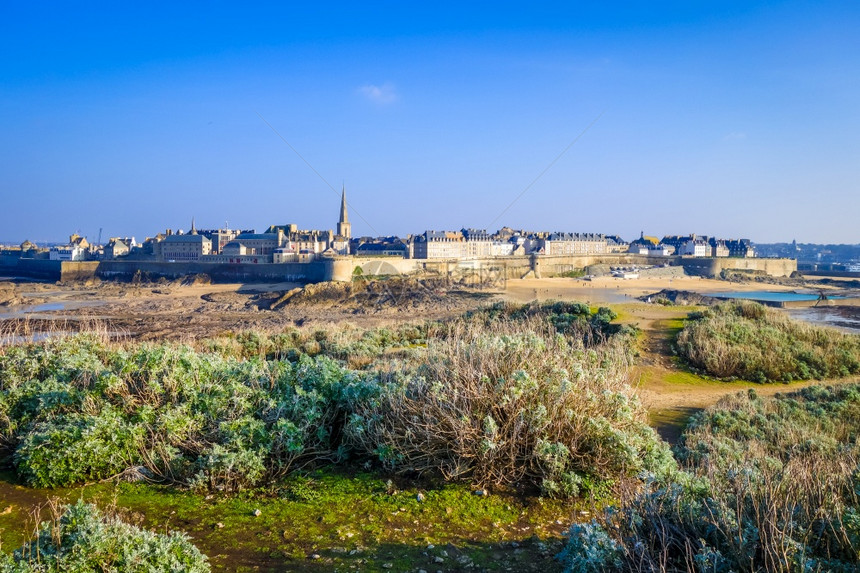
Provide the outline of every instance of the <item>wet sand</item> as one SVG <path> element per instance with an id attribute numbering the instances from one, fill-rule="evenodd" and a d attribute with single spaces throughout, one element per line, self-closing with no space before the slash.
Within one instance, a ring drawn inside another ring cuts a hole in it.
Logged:
<path id="1" fill-rule="evenodd" d="M 209 337 L 219 332 L 255 329 L 282 331 L 288 327 L 311 324 L 350 322 L 370 326 L 443 318 L 499 300 L 523 303 L 535 300 L 572 300 L 595 304 L 629 304 L 648 307 L 637 298 L 667 289 L 705 294 L 732 291 L 786 291 L 820 288 L 813 283 L 774 284 L 758 282 L 736 282 L 685 276 L 624 279 L 606 276 L 588 280 L 564 278 L 525 279 L 507 280 L 503 288 L 492 290 L 454 289 L 450 291 L 419 289 L 424 296 L 417 303 L 413 292 L 394 289 L 385 300 L 367 298 L 364 305 L 356 295 L 343 300 L 327 299 L 284 305 L 275 304 L 283 294 L 299 286 L 293 283 L 235 284 L 184 284 L 180 282 L 136 284 L 112 282 L 97 282 L 89 284 L 23 283 L 0 283 L 5 300 L 0 300 L 0 326 L 15 320 L 38 321 L 104 321 L 106 330 L 130 333 L 131 337 L 158 338 Z M 816 322 L 815 313 L 800 317 Z"/>
<path id="2" fill-rule="evenodd" d="M 764 290 L 785 292 L 797 290 L 799 286 L 789 285 L 765 284 L 754 282 L 739 283 L 722 280 L 688 276 L 680 278 L 648 278 L 626 279 L 611 277 L 597 277 L 590 280 L 562 278 L 522 279 L 508 280 L 502 297 L 513 302 L 527 302 L 533 300 L 546 300 L 550 299 L 586 301 L 592 303 L 619 303 L 628 302 L 642 296 L 658 292 L 665 289 L 694 292 L 700 294 L 737 291 L 748 292 Z"/>

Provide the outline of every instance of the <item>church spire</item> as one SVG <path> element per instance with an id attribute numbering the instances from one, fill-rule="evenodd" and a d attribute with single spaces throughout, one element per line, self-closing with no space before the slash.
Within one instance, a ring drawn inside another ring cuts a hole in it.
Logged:
<path id="1" fill-rule="evenodd" d="M 195 221 L 194 217 L 192 217 L 190 233 L 192 235 L 196 235 L 197 233 L 197 231 L 195 225 Z"/>
<path id="2" fill-rule="evenodd" d="M 348 223 L 347 204 L 345 194 L 345 184 L 342 189 L 342 193 L 339 223 Z"/>
<path id="3" fill-rule="evenodd" d="M 348 220 L 347 203 L 345 193 L 345 185 L 342 190 L 342 194 L 339 220 L 337 226 L 337 234 L 348 239 L 351 238 L 351 226 Z"/>

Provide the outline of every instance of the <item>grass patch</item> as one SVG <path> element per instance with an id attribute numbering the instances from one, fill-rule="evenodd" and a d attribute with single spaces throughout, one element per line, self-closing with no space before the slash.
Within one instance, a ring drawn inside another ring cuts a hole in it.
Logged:
<path id="1" fill-rule="evenodd" d="M 690 371 L 678 370 L 668 372 L 661 378 L 666 384 L 684 386 L 702 386 L 704 385 L 713 386 L 715 380 Z M 723 387 L 724 383 L 720 385 Z"/>
<path id="2" fill-rule="evenodd" d="M 673 408 L 666 408 L 664 409 L 656 409 L 649 411 L 649 423 L 655 426 L 669 425 L 679 427 L 685 426 L 694 412 L 689 409 Z"/>
<path id="3" fill-rule="evenodd" d="M 413 483 L 402 488 L 374 474 L 319 471 L 286 479 L 274 486 L 237 495 L 202 495 L 162 485 L 119 483 L 106 483 L 59 490 L 36 490 L 20 488 L 7 481 L 14 476 L 6 472 L 0 485 L 0 497 L 8 499 L 7 493 L 24 492 L 0 520 L 2 551 L 7 552 L 25 542 L 33 524 L 26 521 L 32 505 L 55 496 L 69 503 L 81 498 L 103 507 L 114 505 L 126 521 L 155 531 L 180 530 L 189 534 L 194 542 L 210 559 L 214 570 L 249 570 L 253 567 L 301 570 L 317 561 L 308 559 L 316 553 L 328 567 L 358 565 L 376 570 L 386 563 L 406 567 L 419 562 L 433 563 L 425 554 L 429 544 L 442 548 L 452 543 L 477 566 L 490 570 L 503 570 L 515 555 L 506 549 L 512 541 L 522 543 L 531 538 L 546 544 L 558 543 L 562 526 L 556 520 L 568 525 L 571 516 L 593 509 L 590 502 L 526 498 L 501 492 L 479 497 L 466 485 L 419 486 Z M 535 544 L 533 558 L 545 558 Z M 493 559 L 501 549 L 505 558 Z"/>
<path id="4" fill-rule="evenodd" d="M 680 572 L 692 571 L 691 564 L 705 564 L 708 571 L 828 571 L 841 572 L 856 571 L 860 560 L 860 486 L 858 434 L 860 430 L 860 385 L 832 387 L 812 386 L 793 393 L 762 398 L 752 389 L 723 398 L 716 406 L 693 415 L 675 451 L 682 469 L 667 480 L 657 479 L 591 523 L 573 526 L 563 558 L 569 573 L 626 570 Z"/>
<path id="5" fill-rule="evenodd" d="M 732 301 L 712 307 L 700 313 L 692 313 L 676 341 L 678 352 L 690 365 L 718 378 L 731 379 L 738 378 L 759 383 L 844 377 L 860 373 L 860 336 L 844 333 L 791 320 L 783 313 L 749 301 Z"/>
<path id="6" fill-rule="evenodd" d="M 649 411 L 649 424 L 656 429 L 661 438 L 674 445 L 679 442 L 683 432 L 692 418 L 701 409 L 688 407 L 672 407 L 674 408 L 653 409 Z"/>
<path id="7" fill-rule="evenodd" d="M 672 318 L 668 319 L 663 319 L 658 322 L 658 328 L 664 329 L 674 337 L 683 329 L 686 323 L 686 319 L 682 318 Z"/>

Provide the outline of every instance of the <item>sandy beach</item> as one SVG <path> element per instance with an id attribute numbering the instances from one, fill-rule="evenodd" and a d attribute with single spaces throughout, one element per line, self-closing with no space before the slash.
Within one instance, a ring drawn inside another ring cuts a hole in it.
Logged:
<path id="1" fill-rule="evenodd" d="M 508 280 L 502 297 L 513 302 L 527 302 L 533 300 L 557 299 L 562 300 L 576 300 L 593 303 L 621 303 L 666 289 L 694 292 L 700 294 L 737 291 L 746 292 L 763 290 L 774 291 L 792 291 L 801 288 L 796 285 L 766 284 L 755 282 L 730 282 L 723 280 L 690 276 L 670 278 L 647 278 L 625 279 L 607 276 L 593 278 L 589 280 L 564 278 L 520 279 Z"/>

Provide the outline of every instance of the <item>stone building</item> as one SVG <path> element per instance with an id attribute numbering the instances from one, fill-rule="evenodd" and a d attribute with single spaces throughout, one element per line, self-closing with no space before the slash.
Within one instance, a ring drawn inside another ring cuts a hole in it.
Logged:
<path id="1" fill-rule="evenodd" d="M 674 253 L 674 247 L 661 243 L 653 246 L 647 247 L 644 253 L 640 251 L 639 255 L 640 254 L 644 254 L 651 257 L 663 257 L 671 255 Z"/>
<path id="2" fill-rule="evenodd" d="M 562 233 L 556 232 L 543 239 L 539 248 L 543 255 L 584 255 L 605 254 L 607 251 L 607 245 L 605 236 L 600 234 L 590 233 Z"/>
<path id="3" fill-rule="evenodd" d="M 75 233 L 69 236 L 69 245 L 79 247 L 85 251 L 89 249 L 90 245 L 86 238 Z"/>
<path id="4" fill-rule="evenodd" d="M 705 238 L 695 236 L 682 244 L 681 248 L 677 251 L 679 255 L 685 256 L 702 257 L 707 257 L 711 256 L 712 249 L 708 242 Z"/>
<path id="5" fill-rule="evenodd" d="M 605 235 L 606 243 L 606 253 L 623 253 L 628 252 L 629 244 L 617 235 Z"/>
<path id="6" fill-rule="evenodd" d="M 173 234 L 166 236 L 163 240 L 156 244 L 158 260 L 164 262 L 193 262 L 200 261 L 202 257 L 211 254 L 211 241 L 207 238 L 193 231 L 189 234 Z"/>
<path id="7" fill-rule="evenodd" d="M 357 256 L 378 256 L 397 257 L 408 258 L 408 247 L 407 242 L 395 236 L 377 238 L 365 237 L 351 240 L 350 251 Z"/>
<path id="8" fill-rule="evenodd" d="M 226 244 L 223 250 L 224 254 L 231 253 L 235 254 L 236 245 L 241 245 L 246 254 L 250 254 L 266 256 L 272 255 L 275 250 L 283 245 L 284 241 L 284 236 L 282 230 L 278 229 L 273 233 L 269 232 L 265 233 L 241 233 L 232 241 Z"/>
<path id="9" fill-rule="evenodd" d="M 447 259 L 461 258 L 465 252 L 463 245 L 465 238 L 461 232 L 439 231 L 428 230 L 424 233 L 413 238 L 413 258 L 420 259 L 445 258 Z"/>
<path id="10" fill-rule="evenodd" d="M 711 237 L 708 242 L 711 248 L 711 252 L 710 256 L 715 257 L 729 257 L 729 250 L 726 244 L 725 240 L 719 239 Z"/>
<path id="11" fill-rule="evenodd" d="M 426 231 L 422 234 L 413 237 L 413 257 L 417 259 L 432 259 L 436 258 L 451 259 L 483 258 L 493 256 L 493 247 L 495 242 L 486 230 L 470 229 L 463 229 L 459 231 Z"/>
<path id="12" fill-rule="evenodd" d="M 684 256 L 703 257 L 711 257 L 712 249 L 707 236 L 699 236 L 695 234 L 685 236 L 664 236 L 661 243 L 673 246 L 676 254 Z"/>
<path id="13" fill-rule="evenodd" d="M 103 259 L 114 259 L 118 257 L 127 255 L 130 251 L 130 246 L 119 237 L 112 237 L 104 248 L 103 251 Z"/>
<path id="14" fill-rule="evenodd" d="M 751 258 L 756 257 L 756 253 L 754 247 L 749 239 L 731 239 L 724 241 L 729 252 L 728 256 L 733 257 Z"/>
<path id="15" fill-rule="evenodd" d="M 78 245 L 66 245 L 53 247 L 49 250 L 49 260 L 66 261 L 82 261 L 86 259 L 86 250 Z"/>
<path id="16" fill-rule="evenodd" d="M 254 233 L 254 230 L 244 230 L 224 228 L 214 229 L 198 230 L 197 233 L 209 238 L 212 244 L 211 249 L 212 254 L 220 254 L 225 246 L 231 241 L 241 234 L 246 233 Z"/>
<path id="17" fill-rule="evenodd" d="M 57 246 L 50 248 L 48 255 L 49 260 L 72 261 L 81 261 L 86 260 L 90 245 L 86 238 L 75 233 L 69 236 L 69 242 L 67 245 Z M 22 251 L 25 250 L 22 244 Z"/>
<path id="18" fill-rule="evenodd" d="M 628 247 L 627 252 L 634 254 L 648 255 L 649 251 L 661 243 L 657 237 L 649 236 L 645 236 L 643 230 L 640 234 L 640 238 L 631 241 Z"/>

